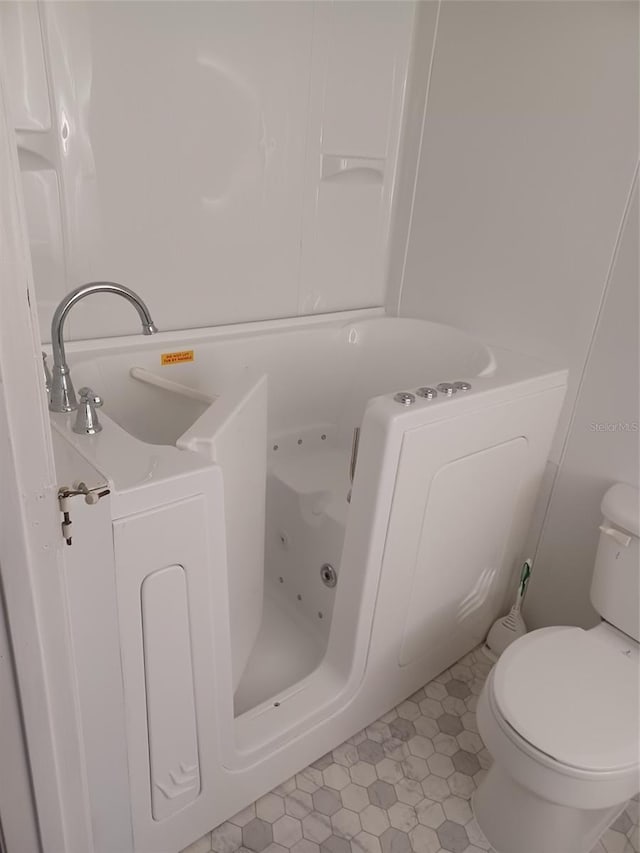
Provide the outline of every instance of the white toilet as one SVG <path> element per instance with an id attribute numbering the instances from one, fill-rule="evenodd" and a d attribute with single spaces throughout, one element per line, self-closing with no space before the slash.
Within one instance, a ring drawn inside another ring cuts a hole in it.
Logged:
<path id="1" fill-rule="evenodd" d="M 478 730 L 495 761 L 473 797 L 473 807 L 478 824 L 497 853 L 588 853 L 628 800 L 640 790 L 640 720 L 639 699 L 640 635 L 639 492 L 629 485 L 617 484 L 606 492 L 601 507 L 604 517 L 591 587 L 591 601 L 603 620 L 596 628 L 554 627 L 533 631 L 509 646 L 495 665 L 480 696 L 477 711 Z"/>

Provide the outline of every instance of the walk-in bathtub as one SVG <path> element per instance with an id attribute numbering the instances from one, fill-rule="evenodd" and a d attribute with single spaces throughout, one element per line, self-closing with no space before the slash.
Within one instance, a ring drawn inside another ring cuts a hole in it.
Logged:
<path id="1" fill-rule="evenodd" d="M 72 432 L 73 415 L 52 415 L 59 442 L 72 445 L 108 484 L 114 553 L 105 555 L 104 570 L 115 575 L 117 637 L 122 669 L 121 699 L 126 730 L 132 850 L 174 853 L 371 722 L 479 643 L 502 606 L 508 581 L 523 558 L 523 544 L 565 390 L 566 373 L 512 352 L 489 348 L 454 329 L 423 321 L 390 318 L 368 311 L 67 345 L 75 386 L 89 385 L 104 398 L 101 434 L 81 437 Z"/>

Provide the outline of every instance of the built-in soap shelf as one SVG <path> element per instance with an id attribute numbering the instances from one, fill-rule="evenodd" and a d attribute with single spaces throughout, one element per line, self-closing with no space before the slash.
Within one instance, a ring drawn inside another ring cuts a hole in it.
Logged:
<path id="1" fill-rule="evenodd" d="M 55 171 L 55 166 L 53 162 L 53 156 L 49 157 L 48 152 L 41 151 L 45 146 L 40 145 L 36 147 L 30 143 L 30 140 L 23 138 L 27 135 L 17 132 L 17 148 L 20 171 L 23 173 L 30 172 Z M 47 142 L 47 140 L 42 138 L 38 141 Z"/>
<path id="2" fill-rule="evenodd" d="M 7 77 L 7 91 L 11 100 L 10 105 L 14 126 L 18 131 L 45 132 L 51 129 L 52 125 L 39 9 L 36 3 L 1 3 L 0 8 L 0 28 L 5 70 Z"/>
<path id="3" fill-rule="evenodd" d="M 385 158 L 378 158 L 358 156 L 335 155 L 323 154 L 322 159 L 321 180 L 325 182 L 357 184 L 382 184 L 384 180 Z"/>
<path id="4" fill-rule="evenodd" d="M 39 318 L 45 341 L 53 310 L 67 288 L 67 270 L 64 246 L 60 170 L 60 136 L 64 147 L 70 131 L 65 121 L 60 129 L 55 119 L 50 95 L 40 3 L 0 3 L 0 49 L 3 53 L 11 118 L 15 133 L 19 166 L 21 174 L 27 229 L 29 238 Z"/>

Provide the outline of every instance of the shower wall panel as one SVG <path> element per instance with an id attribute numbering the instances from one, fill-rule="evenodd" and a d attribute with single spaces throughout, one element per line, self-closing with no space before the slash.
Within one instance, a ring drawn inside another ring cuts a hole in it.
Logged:
<path id="1" fill-rule="evenodd" d="M 384 304 L 388 236 L 414 9 L 410 2 L 127 2 L 106 2 L 2 3 L 3 28 L 14 49 L 5 51 L 25 172 L 42 171 L 43 181 L 30 181 L 26 202 L 28 223 L 39 222 L 36 209 L 46 209 L 58 222 L 31 229 L 43 339 L 47 339 L 52 309 L 66 291 L 88 280 L 117 280 L 143 294 L 161 330 L 188 328 Z M 70 320 L 69 337 L 82 338 L 137 332 L 135 321 L 125 305 L 99 296 L 78 306 Z"/>

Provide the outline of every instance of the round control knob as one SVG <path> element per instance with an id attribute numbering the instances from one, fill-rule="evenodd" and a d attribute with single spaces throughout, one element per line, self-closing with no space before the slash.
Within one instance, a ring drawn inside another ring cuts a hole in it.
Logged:
<path id="1" fill-rule="evenodd" d="M 472 387 L 470 383 L 466 381 L 457 381 L 453 383 L 455 389 L 459 391 L 469 391 Z"/>
<path id="2" fill-rule="evenodd" d="M 426 399 L 434 399 L 437 395 L 437 390 L 431 387 L 422 387 L 416 390 L 417 395 Z"/>
<path id="3" fill-rule="evenodd" d="M 451 396 L 456 393 L 456 389 L 453 384 L 446 382 L 437 384 L 437 391 L 438 391 L 446 396 Z"/>
<path id="4" fill-rule="evenodd" d="M 415 401 L 415 396 L 408 392 L 400 392 L 394 395 L 394 400 L 399 403 L 405 406 L 412 405 Z"/>

